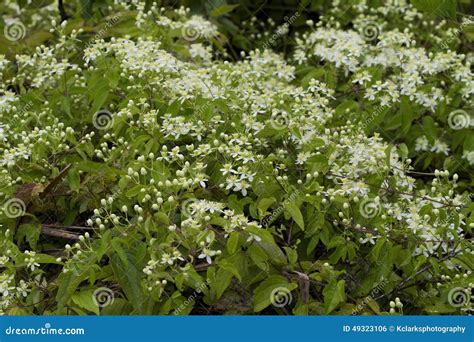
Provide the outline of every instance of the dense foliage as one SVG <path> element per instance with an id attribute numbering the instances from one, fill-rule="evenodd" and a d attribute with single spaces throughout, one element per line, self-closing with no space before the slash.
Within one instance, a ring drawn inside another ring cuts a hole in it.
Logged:
<path id="1" fill-rule="evenodd" d="M 474 208 L 471 195 L 474 160 L 472 44 L 473 19 L 456 11 L 455 1 L 412 1 L 352 1 L 339 5 L 334 0 L 295 4 L 284 9 L 284 18 L 264 20 L 245 3 L 173 8 L 148 1 L 83 1 L 62 6 L 50 1 L 7 1 L 2 5 L 4 34 L 0 39 L 0 203 L 0 314 L 299 314 L 472 314 Z"/>

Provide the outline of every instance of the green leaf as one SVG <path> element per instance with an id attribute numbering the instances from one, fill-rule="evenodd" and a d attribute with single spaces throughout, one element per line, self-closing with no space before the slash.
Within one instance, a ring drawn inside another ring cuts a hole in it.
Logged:
<path id="1" fill-rule="evenodd" d="M 58 262 L 54 256 L 48 254 L 38 253 L 40 254 L 36 254 L 35 258 L 36 262 L 40 263 L 41 264 L 63 264 L 60 262 Z"/>
<path id="2" fill-rule="evenodd" d="M 95 313 L 97 315 L 101 314 L 98 306 L 94 301 L 94 290 L 84 290 L 74 294 L 71 298 L 73 302 L 81 308 L 82 308 Z"/>
<path id="3" fill-rule="evenodd" d="M 299 208 L 294 202 L 291 202 L 286 205 L 285 210 L 286 211 L 289 213 L 292 218 L 298 225 L 303 231 L 305 227 L 304 222 L 304 220 L 302 214 Z"/>
<path id="4" fill-rule="evenodd" d="M 125 196 L 128 198 L 132 198 L 136 196 L 140 193 L 143 188 L 143 186 L 142 185 L 138 185 L 136 186 L 135 186 L 125 192 Z"/>
<path id="5" fill-rule="evenodd" d="M 61 98 L 62 108 L 66 113 L 69 117 L 72 117 L 71 108 L 71 101 L 69 97 L 63 97 Z"/>
<path id="6" fill-rule="evenodd" d="M 247 232 L 257 236 L 261 238 L 262 241 L 269 243 L 275 244 L 275 241 L 271 233 L 264 228 L 258 228 L 260 227 L 250 225 L 245 229 L 246 231 Z"/>
<path id="7" fill-rule="evenodd" d="M 265 251 L 269 258 L 272 263 L 277 265 L 282 266 L 287 264 L 287 260 L 285 255 L 278 245 L 275 242 L 271 233 L 263 228 L 259 228 L 254 226 L 250 226 L 246 228 L 246 231 L 260 237 L 260 241 L 256 242 L 256 245 Z"/>
<path id="8" fill-rule="evenodd" d="M 344 288 L 345 284 L 345 280 L 338 281 L 334 277 L 326 286 L 323 291 L 324 303 L 325 309 L 327 314 L 331 313 L 337 306 L 345 301 L 345 290 Z"/>
<path id="9" fill-rule="evenodd" d="M 211 290 L 211 296 L 213 300 L 217 300 L 220 299 L 223 294 L 230 284 L 233 276 L 233 273 L 224 268 L 220 268 L 216 273 L 215 279 L 211 282 L 210 286 Z"/>
<path id="10" fill-rule="evenodd" d="M 409 153 L 409 152 L 408 148 L 406 144 L 403 143 L 399 145 L 399 153 L 403 160 L 407 158 Z"/>
<path id="11" fill-rule="evenodd" d="M 39 224 L 23 224 L 18 228 L 17 237 L 17 244 L 21 244 L 26 237 L 26 241 L 30 244 L 31 249 L 36 250 L 37 243 L 39 239 L 41 232 L 41 224 L 37 223 Z"/>
<path id="12" fill-rule="evenodd" d="M 269 269 L 268 256 L 262 248 L 254 244 L 253 244 L 248 248 L 247 252 L 250 257 L 257 267 L 266 272 L 268 272 Z"/>
<path id="13" fill-rule="evenodd" d="M 292 248 L 288 247 L 284 247 L 284 249 L 288 258 L 290 264 L 294 264 L 297 262 L 298 258 L 298 254 L 296 250 Z"/>
<path id="14" fill-rule="evenodd" d="M 71 297 L 81 282 L 88 278 L 89 273 L 88 268 L 87 270 L 83 270 L 78 273 L 75 271 L 71 270 L 65 273 L 61 273 L 55 281 L 59 284 L 58 289 L 56 297 L 58 308 L 64 307 Z"/>
<path id="15" fill-rule="evenodd" d="M 239 237 L 239 233 L 237 232 L 232 232 L 229 237 L 227 241 L 227 249 L 230 254 L 232 254 L 236 252 L 238 247 Z"/>
<path id="16" fill-rule="evenodd" d="M 110 257 L 114 274 L 127 297 L 137 312 L 142 312 L 142 308 L 147 300 L 147 297 L 144 293 L 141 287 L 142 267 L 140 258 L 138 257 L 139 253 L 135 250 L 117 250 L 117 246 L 115 243 L 114 249 L 117 253 L 112 254 Z"/>
<path id="17" fill-rule="evenodd" d="M 419 10 L 425 13 L 425 15 L 431 16 L 433 15 L 445 17 L 455 20 L 456 16 L 457 0 L 411 0 L 412 4 Z"/>
<path id="18" fill-rule="evenodd" d="M 68 173 L 68 183 L 70 188 L 74 191 L 78 191 L 80 188 L 80 176 L 78 171 L 76 168 L 72 168 Z"/>
<path id="19" fill-rule="evenodd" d="M 259 312 L 269 306 L 272 302 L 272 294 L 280 289 L 282 290 L 281 293 L 287 293 L 289 298 L 291 291 L 297 288 L 297 284 L 289 282 L 285 277 L 278 275 L 271 275 L 257 287 L 254 291 L 254 297 L 253 306 L 255 312 Z M 292 304 L 290 300 L 288 304 Z"/>
<path id="20" fill-rule="evenodd" d="M 228 271 L 234 275 L 239 281 L 242 281 L 242 277 L 238 268 L 238 266 L 236 262 L 235 261 L 233 262 L 229 260 L 223 260 L 218 263 L 219 267 Z"/>
<path id="21" fill-rule="evenodd" d="M 433 140 L 435 140 L 436 139 L 438 135 L 437 131 L 438 131 L 435 123 L 432 117 L 430 116 L 425 116 L 422 121 L 423 123 L 422 127 L 424 132 L 427 136 Z"/>
<path id="22" fill-rule="evenodd" d="M 258 206 L 259 214 L 263 216 L 267 211 L 267 210 L 272 204 L 276 202 L 276 200 L 274 197 L 271 197 L 267 198 L 263 198 L 259 201 Z"/>
<path id="23" fill-rule="evenodd" d="M 232 12 L 233 10 L 239 6 L 239 4 L 233 5 L 225 4 L 216 8 L 210 12 L 210 16 L 215 17 Z"/>
<path id="24" fill-rule="evenodd" d="M 368 296 L 365 300 L 367 305 L 372 311 L 378 315 L 380 314 L 380 308 L 377 302 L 370 296 Z"/>
<path id="25" fill-rule="evenodd" d="M 349 113 L 355 112 L 359 109 L 359 105 L 358 102 L 351 100 L 346 100 L 338 105 L 335 110 L 337 115 L 340 116 L 344 116 L 348 114 Z"/>
<path id="26" fill-rule="evenodd" d="M 107 83 L 103 83 L 100 87 L 96 87 L 96 88 L 93 94 L 92 113 L 95 113 L 101 109 L 105 103 L 109 95 L 109 88 Z"/>
<path id="27" fill-rule="evenodd" d="M 82 8 L 82 17 L 86 19 L 90 18 L 92 15 L 93 0 L 80 0 L 81 5 L 80 8 Z"/>

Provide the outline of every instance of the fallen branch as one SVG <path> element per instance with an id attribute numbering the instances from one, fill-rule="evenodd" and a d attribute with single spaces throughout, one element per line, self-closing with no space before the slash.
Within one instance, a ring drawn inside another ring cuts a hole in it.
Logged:
<path id="1" fill-rule="evenodd" d="M 59 229 L 53 228 L 43 225 L 42 226 L 41 233 L 48 236 L 56 237 L 71 240 L 79 240 L 79 234 L 77 234 L 69 232 Z"/>
<path id="2" fill-rule="evenodd" d="M 44 227 L 60 229 L 73 230 L 94 230 L 94 229 L 90 227 L 80 226 L 65 226 L 53 224 L 43 224 L 42 226 Z"/>

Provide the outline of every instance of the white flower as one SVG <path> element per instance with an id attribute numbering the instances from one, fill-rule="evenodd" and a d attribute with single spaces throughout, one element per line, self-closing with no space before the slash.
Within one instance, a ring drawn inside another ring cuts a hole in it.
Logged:
<path id="1" fill-rule="evenodd" d="M 366 95 L 365 93 L 364 98 L 366 98 L 372 101 L 373 100 L 375 100 L 375 96 L 376 94 L 375 90 L 371 88 L 367 88 L 366 91 Z"/>
<path id="2" fill-rule="evenodd" d="M 464 151 L 463 156 L 463 158 L 467 160 L 470 165 L 474 165 L 474 151 Z"/>
<path id="3" fill-rule="evenodd" d="M 261 238 L 257 235 L 253 234 L 249 234 L 249 236 L 246 241 L 249 242 L 253 241 L 254 239 L 256 242 L 260 242 L 261 240 Z"/>
<path id="4" fill-rule="evenodd" d="M 415 144 L 415 151 L 427 151 L 430 149 L 429 144 L 429 142 L 426 136 L 421 136 L 417 138 Z"/>
<path id="5" fill-rule="evenodd" d="M 444 155 L 448 155 L 450 150 L 449 146 L 444 142 L 440 141 L 441 140 L 436 139 L 431 149 L 432 152 L 446 154 Z"/>
<path id="6" fill-rule="evenodd" d="M 368 242 L 373 245 L 375 244 L 376 240 L 379 236 L 374 236 L 373 234 L 369 233 L 367 233 L 365 238 L 360 238 L 359 241 L 360 243 L 364 244 Z"/>
<path id="7" fill-rule="evenodd" d="M 7 141 L 7 136 L 6 132 L 8 132 L 9 128 L 9 126 L 8 125 L 0 124 L 0 141 Z"/>
<path id="8" fill-rule="evenodd" d="M 236 187 L 239 181 L 239 177 L 235 175 L 230 175 L 226 180 L 227 185 L 226 188 L 228 190 L 232 188 L 232 187 Z"/>
<path id="9" fill-rule="evenodd" d="M 161 263 L 164 264 L 173 265 L 174 261 L 174 258 L 169 255 L 171 254 L 165 253 L 162 256 Z"/>
<path id="10" fill-rule="evenodd" d="M 9 91 L 5 91 L 3 95 L 0 96 L 0 112 L 4 111 L 10 108 L 10 105 L 16 101 L 16 97 L 14 93 Z"/>
<path id="11" fill-rule="evenodd" d="M 200 43 L 196 44 L 191 44 L 189 48 L 189 51 L 192 58 L 199 58 L 205 61 L 210 61 L 212 58 L 212 52 L 211 54 L 212 49 L 208 46 L 207 47 Z"/>
<path id="12" fill-rule="evenodd" d="M 243 179 L 242 179 L 235 183 L 235 185 L 233 191 L 240 191 L 244 197 L 245 196 L 247 195 L 247 189 L 251 188 L 250 187 L 250 183 Z"/>
<path id="13" fill-rule="evenodd" d="M 212 259 L 211 258 L 216 255 L 216 251 L 211 250 L 207 248 L 204 248 L 202 252 L 198 257 L 200 259 L 206 259 L 207 263 L 210 264 L 212 263 Z"/>
<path id="14" fill-rule="evenodd" d="M 355 83 L 362 85 L 367 82 L 370 82 L 372 78 L 371 74 L 367 71 L 364 71 L 360 73 L 356 75 L 356 76 L 352 82 Z"/>
<path id="15" fill-rule="evenodd" d="M 223 165 L 223 166 L 220 170 L 224 176 L 228 174 L 233 173 L 235 174 L 237 172 L 232 168 L 232 164 L 228 163 L 227 163 Z"/>
<path id="16" fill-rule="evenodd" d="M 297 154 L 296 164 L 302 165 L 303 164 L 311 157 L 311 153 L 309 152 L 301 152 Z"/>
<path id="17" fill-rule="evenodd" d="M 29 258 L 25 258 L 25 262 L 27 262 L 27 267 L 32 271 L 34 271 L 38 266 L 39 268 L 40 264 L 36 262 L 35 256 L 37 252 L 25 250 L 27 251 L 23 252 L 30 257 Z"/>
<path id="18" fill-rule="evenodd" d="M 5 267 L 7 264 L 9 260 L 10 259 L 6 256 L 1 256 L 0 259 L 0 268 Z"/>
<path id="19" fill-rule="evenodd" d="M 195 181 L 199 183 L 201 187 L 206 188 L 206 183 L 208 180 L 209 179 L 205 178 L 205 175 L 203 174 L 198 174 L 195 179 Z"/>

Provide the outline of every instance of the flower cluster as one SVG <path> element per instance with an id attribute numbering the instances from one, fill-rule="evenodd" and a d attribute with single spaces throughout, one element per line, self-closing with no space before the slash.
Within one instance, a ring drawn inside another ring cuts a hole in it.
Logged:
<path id="1" fill-rule="evenodd" d="M 374 123 L 384 131 L 397 128 L 405 132 L 412 155 L 420 155 L 430 163 L 435 158 L 429 153 L 448 155 L 457 152 L 458 162 L 463 164 L 463 155 L 469 155 L 474 148 L 468 135 L 472 118 L 469 110 L 473 103 L 474 80 L 471 68 L 471 59 L 465 54 L 443 49 L 427 49 L 424 45 L 437 44 L 445 39 L 448 22 L 444 20 L 438 23 L 427 21 L 423 15 L 407 2 L 392 2 L 371 9 L 371 16 L 367 16 L 367 6 L 354 7 L 353 28 L 345 29 L 340 16 L 326 16 L 316 24 L 309 22 L 312 30 L 296 38 L 297 45 L 293 59 L 299 64 L 315 63 L 331 66 L 343 72 L 340 89 L 335 89 L 338 97 L 347 93 L 348 85 L 352 85 L 350 98 L 363 104 L 368 112 L 376 113 L 375 117 L 381 117 Z M 451 114 L 457 106 L 467 109 L 453 126 Z M 462 134 L 469 142 L 461 146 L 452 134 Z M 462 129 L 466 132 L 452 132 L 442 133 L 435 127 L 443 124 L 449 132 Z M 411 125 L 411 121 L 420 120 L 422 116 L 422 125 Z M 419 24 L 424 28 L 421 34 L 418 29 Z M 333 10 L 336 14 L 340 9 L 336 6 Z M 424 140 L 428 134 L 429 146 Z M 385 109 L 378 113 L 376 107 Z M 413 133 L 418 139 L 409 138 Z M 382 122 L 383 118 L 387 121 L 386 125 Z M 427 38 L 425 31 L 430 32 Z"/>
<path id="2" fill-rule="evenodd" d="M 361 303 L 376 288 L 388 313 L 431 312 L 430 302 L 443 297 L 448 286 L 464 286 L 473 280 L 466 266 L 472 258 L 472 233 L 474 217 L 465 168 L 474 164 L 474 146 L 440 127 L 447 122 L 449 109 L 472 107 L 473 81 L 468 59 L 461 52 L 428 50 L 417 39 L 416 23 L 424 21 L 422 14 L 403 1 L 388 1 L 388 5 L 368 11 L 364 1 L 351 9 L 357 13 L 348 29 L 330 15 L 296 36 L 296 46 L 289 59 L 275 51 L 261 48 L 242 53 L 234 62 L 221 50 L 218 25 L 183 8 L 172 10 L 137 0 L 126 2 L 115 0 L 108 10 L 118 18 L 102 37 L 93 37 L 82 50 L 84 32 L 67 22 L 51 24 L 58 42 L 12 58 L 0 57 L 0 198 L 5 205 L 12 199 L 21 200 L 25 209 L 17 218 L 0 211 L 4 255 L 0 256 L 0 313 L 12 313 L 15 306 L 40 300 L 48 303 L 31 307 L 30 313 L 65 314 L 68 307 L 77 307 L 77 312 L 97 312 L 80 299 L 107 284 L 124 300 L 101 310 L 111 313 L 164 314 L 181 312 L 190 292 L 200 291 L 194 300 L 213 308 L 235 301 L 247 312 L 269 309 L 273 288 L 284 286 L 300 292 L 302 300 L 291 304 L 295 314 L 348 313 L 370 309 Z M 440 23 L 425 40 L 435 43 L 445 24 Z M 389 136 L 395 130 L 411 135 L 405 140 Z M 456 164 L 446 157 L 463 150 Z M 414 277 L 416 291 L 402 287 Z M 119 24 L 124 22 L 132 26 L 125 35 Z M 397 19 L 410 23 L 405 29 L 396 26 Z M 436 269 L 434 273 L 417 273 L 423 267 Z M 426 170 L 430 165 L 441 160 L 443 166 Z"/>

